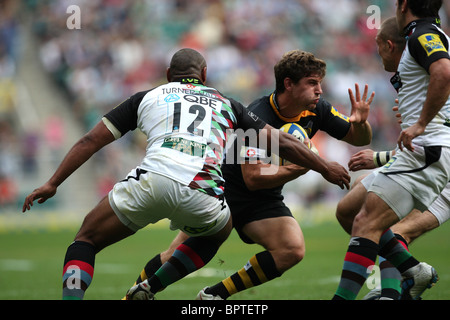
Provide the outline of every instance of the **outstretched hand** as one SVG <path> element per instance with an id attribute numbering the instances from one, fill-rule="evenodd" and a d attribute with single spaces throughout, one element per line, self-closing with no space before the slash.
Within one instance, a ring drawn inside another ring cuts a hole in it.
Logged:
<path id="1" fill-rule="evenodd" d="M 25 212 L 26 210 L 30 210 L 33 205 L 34 200 L 38 199 L 38 203 L 41 204 L 45 202 L 48 199 L 52 197 L 56 194 L 57 188 L 49 183 L 47 183 L 42 186 L 36 189 L 30 194 L 26 197 L 23 205 L 22 212 Z"/>
<path id="2" fill-rule="evenodd" d="M 351 123 L 363 123 L 367 121 L 369 114 L 370 106 L 373 101 L 376 92 L 373 92 L 367 101 L 368 93 L 368 87 L 367 83 L 361 100 L 361 98 L 359 85 L 356 82 L 355 87 L 355 95 L 350 87 L 348 91 L 351 103 L 351 114 L 349 119 Z"/>

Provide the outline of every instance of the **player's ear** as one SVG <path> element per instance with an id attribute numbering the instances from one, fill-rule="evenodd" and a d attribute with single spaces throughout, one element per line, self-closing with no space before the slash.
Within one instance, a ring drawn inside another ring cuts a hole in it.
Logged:
<path id="1" fill-rule="evenodd" d="M 390 52 L 393 52 L 395 50 L 395 46 L 393 42 L 391 40 L 387 40 L 388 47 Z"/>
<path id="2" fill-rule="evenodd" d="M 406 13 L 408 8 L 408 1 L 410 0 L 403 0 L 403 1 L 401 5 L 401 11 L 402 13 Z"/>
<path id="3" fill-rule="evenodd" d="M 284 84 L 285 90 L 289 91 L 291 88 L 293 84 L 293 82 L 291 78 L 287 77 L 284 80 Z"/>
<path id="4" fill-rule="evenodd" d="M 166 73 L 166 75 L 168 82 L 171 82 L 170 69 L 171 68 L 167 68 Z"/>
<path id="5" fill-rule="evenodd" d="M 207 77 L 207 67 L 205 67 L 202 69 L 201 76 L 201 80 L 203 83 L 204 84 L 206 83 Z"/>

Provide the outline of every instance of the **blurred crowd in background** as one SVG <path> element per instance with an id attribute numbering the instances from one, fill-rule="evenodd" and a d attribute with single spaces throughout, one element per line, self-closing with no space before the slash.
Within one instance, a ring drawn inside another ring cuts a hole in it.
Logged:
<path id="1" fill-rule="evenodd" d="M 41 127 L 38 135 L 18 129 L 15 125 L 17 88 L 15 84 L 16 69 L 21 57 L 21 26 L 26 19 L 39 45 L 34 49 L 47 74 L 58 88 L 64 92 L 73 118 L 86 132 L 109 110 L 135 92 L 152 88 L 165 82 L 165 72 L 170 58 L 175 51 L 183 47 L 191 47 L 203 53 L 208 61 L 208 84 L 246 105 L 258 97 L 269 94 L 275 89 L 273 67 L 285 52 L 294 49 L 309 51 L 327 62 L 327 75 L 323 84 L 324 98 L 345 114 L 349 115 L 350 105 L 347 90 L 357 82 L 363 86 L 366 82 L 376 94 L 369 119 L 374 131 L 372 149 L 393 149 L 399 130 L 391 109 L 396 95 L 389 81 L 391 75 L 385 72 L 376 49 L 375 38 L 377 30 L 368 28 L 367 21 L 373 13 L 366 10 L 371 5 L 379 6 L 382 20 L 395 14 L 395 0 L 221 0 L 138 0 L 134 1 L 116 0 L 23 0 L 0 0 L 0 207 L 17 202 L 20 186 L 20 180 L 40 169 L 34 156 L 41 143 L 54 144 L 55 148 L 63 148 L 59 138 L 65 133 L 56 116 Z M 314 140 L 323 156 L 346 164 L 355 148 L 343 147 L 322 134 Z M 67 9 L 71 4 L 80 7 L 81 29 L 69 29 L 66 23 L 71 14 Z M 123 149 L 117 148 L 114 152 L 125 153 L 143 149 L 140 139 L 130 134 Z M 123 177 L 110 176 L 98 182 L 99 195 L 108 191 L 111 183 Z M 441 15 L 444 28 L 449 33 L 450 4 L 446 0 Z M 311 198 L 326 191 L 310 194 Z M 113 161 L 109 161 L 111 166 L 119 166 Z"/>

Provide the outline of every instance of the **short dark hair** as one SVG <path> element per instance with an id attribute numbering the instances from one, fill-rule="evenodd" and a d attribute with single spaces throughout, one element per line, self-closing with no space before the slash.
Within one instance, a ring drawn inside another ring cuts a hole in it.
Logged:
<path id="1" fill-rule="evenodd" d="M 293 50 L 284 54 L 280 61 L 276 64 L 274 68 L 276 84 L 276 93 L 282 93 L 285 91 L 284 80 L 289 77 L 294 83 L 298 83 L 302 78 L 316 75 L 322 78 L 325 77 L 326 71 L 326 65 L 325 61 L 318 59 L 311 53 L 298 50 Z"/>
<path id="2" fill-rule="evenodd" d="M 182 77 L 190 76 L 195 77 L 200 77 L 203 69 L 207 66 L 205 58 L 197 51 L 189 48 L 183 48 L 176 52 L 173 56 L 170 63 L 170 74 L 171 80 Z"/>
<path id="3" fill-rule="evenodd" d="M 397 45 L 399 50 L 403 51 L 406 45 L 406 41 L 405 36 L 404 38 L 399 30 L 399 29 L 396 17 L 393 17 L 386 19 L 382 24 L 377 36 L 378 37 L 385 42 L 389 40 L 396 44 Z"/>
<path id="4" fill-rule="evenodd" d="M 433 17 L 439 17 L 439 11 L 443 4 L 443 0 L 408 0 L 408 8 L 410 9 L 414 16 L 421 18 Z M 398 0 L 398 4 L 401 5 L 406 0 Z"/>

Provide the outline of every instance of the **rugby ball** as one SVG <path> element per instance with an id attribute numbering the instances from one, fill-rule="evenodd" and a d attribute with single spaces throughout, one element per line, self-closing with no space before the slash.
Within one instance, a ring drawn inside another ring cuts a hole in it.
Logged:
<path id="1" fill-rule="evenodd" d="M 314 145 L 309 139 L 308 135 L 306 132 L 299 124 L 295 123 L 288 123 L 284 125 L 279 129 L 279 130 L 287 133 L 292 135 L 297 138 L 297 139 L 303 143 L 304 143 L 305 140 L 309 140 L 307 145 L 311 150 L 312 151 L 318 155 L 319 155 L 319 153 L 317 149 Z M 280 158 L 276 155 L 272 154 L 272 163 L 278 165 L 282 166 L 292 164 L 292 163 L 287 160 Z"/>

